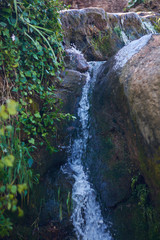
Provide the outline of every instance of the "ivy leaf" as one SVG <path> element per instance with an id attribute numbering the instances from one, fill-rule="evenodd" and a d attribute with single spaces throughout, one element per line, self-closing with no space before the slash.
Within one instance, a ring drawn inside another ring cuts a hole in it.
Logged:
<path id="1" fill-rule="evenodd" d="M 13 167 L 14 160 L 14 156 L 12 155 L 8 155 L 3 158 L 2 159 L 3 162 L 5 166 L 9 167 Z"/>
<path id="2" fill-rule="evenodd" d="M 12 210 L 14 213 L 17 209 L 17 206 L 15 204 L 12 208 Z"/>
<path id="3" fill-rule="evenodd" d="M 37 118 L 41 118 L 41 116 L 39 112 L 37 112 L 33 115 Z"/>
<path id="4" fill-rule="evenodd" d="M 18 104 L 17 102 L 11 99 L 10 98 L 7 102 L 7 110 L 10 115 L 16 115 L 17 114 L 17 110 Z"/>
<path id="5" fill-rule="evenodd" d="M 18 92 L 18 89 L 14 87 L 13 87 L 12 91 L 14 92 Z"/>
<path id="6" fill-rule="evenodd" d="M 13 127 L 11 125 L 7 125 L 6 128 L 6 129 L 8 132 L 12 132 L 13 131 Z"/>
<path id="7" fill-rule="evenodd" d="M 17 186 L 16 185 L 12 185 L 11 190 L 12 193 L 15 194 L 17 193 Z"/>
<path id="8" fill-rule="evenodd" d="M 28 143 L 35 144 L 35 140 L 32 138 L 29 140 L 27 141 L 30 142 Z"/>
<path id="9" fill-rule="evenodd" d="M 0 131 L 0 135 L 2 136 L 6 135 L 5 134 L 4 128 L 1 128 Z"/>
<path id="10" fill-rule="evenodd" d="M 22 209 L 19 207 L 18 208 L 18 215 L 19 217 L 23 217 L 24 213 Z"/>
<path id="11" fill-rule="evenodd" d="M 3 35 L 8 37 L 9 39 L 10 36 L 9 31 L 10 30 L 6 29 L 3 31 Z"/>
<path id="12" fill-rule="evenodd" d="M 8 210 L 10 210 L 12 205 L 11 204 L 10 200 L 8 203 L 7 209 L 8 207 Z"/>
<path id="13" fill-rule="evenodd" d="M 0 22 L 0 26 L 5 27 L 7 26 L 7 24 L 3 22 Z"/>
<path id="14" fill-rule="evenodd" d="M 17 68 L 19 65 L 19 63 L 14 63 L 16 64 L 12 65 L 13 68 Z"/>
<path id="15" fill-rule="evenodd" d="M 25 76 L 29 77 L 33 76 L 32 75 L 30 71 L 26 71 L 25 74 Z"/>
<path id="16" fill-rule="evenodd" d="M 35 54 L 33 54 L 33 57 L 38 60 L 38 56 Z"/>
<path id="17" fill-rule="evenodd" d="M 18 191 L 20 194 L 26 190 L 27 190 L 27 184 L 25 183 L 23 184 L 18 184 Z"/>
<path id="18" fill-rule="evenodd" d="M 6 187 L 5 186 L 1 186 L 0 188 L 0 192 L 3 193 L 5 192 Z"/>
<path id="19" fill-rule="evenodd" d="M 9 116 L 7 112 L 6 113 L 6 109 L 4 105 L 3 104 L 0 108 L 0 117 L 5 120 L 7 120 Z"/>
<path id="20" fill-rule="evenodd" d="M 4 166 L 4 162 L 3 164 L 2 160 L 0 160 L 0 168 L 1 170 Z"/>

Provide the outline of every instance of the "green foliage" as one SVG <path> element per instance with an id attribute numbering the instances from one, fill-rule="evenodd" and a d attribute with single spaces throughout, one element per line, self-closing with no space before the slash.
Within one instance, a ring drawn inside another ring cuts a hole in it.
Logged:
<path id="1" fill-rule="evenodd" d="M 21 196 L 22 200 L 24 196 L 29 195 L 29 189 L 32 185 L 32 171 L 29 165 L 29 161 L 28 161 L 31 157 L 28 150 L 29 150 L 19 138 L 19 130 L 17 130 L 15 123 L 15 119 L 17 116 L 17 112 L 18 104 L 13 100 L 8 100 L 6 105 L 2 105 L 0 108 L 0 123 L 1 127 L 0 136 L 0 158 L 1 156 L 0 163 L 0 236 L 4 237 L 5 235 L 9 235 L 9 233 L 12 229 L 12 224 L 9 219 L 6 215 L 6 211 L 18 212 L 19 217 L 23 216 L 23 211 L 18 205 L 17 207 L 18 201 L 18 196 Z M 10 122 L 13 125 L 9 125 Z"/>
<path id="2" fill-rule="evenodd" d="M 59 211 L 59 218 L 61 222 L 63 219 L 63 206 L 64 208 L 67 207 L 67 212 L 68 216 L 70 216 L 72 208 L 72 202 L 71 193 L 72 192 L 68 191 L 67 197 L 65 201 L 65 203 L 63 197 L 63 196 L 61 192 L 61 188 L 59 186 L 58 191 L 58 195 Z"/>
<path id="3" fill-rule="evenodd" d="M 70 215 L 71 210 L 72 206 L 72 203 L 71 194 L 69 191 L 68 193 L 66 202 L 68 214 Z"/>
<path id="4" fill-rule="evenodd" d="M 99 32 L 98 36 L 97 34 L 93 36 L 93 38 L 91 40 L 91 44 L 97 52 L 97 50 L 99 50 L 105 54 L 109 54 L 111 50 L 110 47 L 111 47 L 110 40 L 110 33 L 105 34 L 105 35 L 100 32 Z"/>
<path id="5" fill-rule="evenodd" d="M 142 209 L 145 215 L 145 211 L 147 206 L 149 202 L 149 190 L 146 184 L 142 182 L 142 184 L 139 179 L 140 177 L 140 175 L 139 175 L 132 177 L 131 188 L 132 190 L 134 195 L 138 200 L 138 204 Z"/>
<path id="6" fill-rule="evenodd" d="M 114 32 L 116 33 L 118 37 L 121 37 L 121 30 L 119 26 L 118 26 L 114 28 Z"/>
<path id="7" fill-rule="evenodd" d="M 156 19 L 156 23 L 154 25 L 155 30 L 159 33 L 160 33 L 160 18 L 158 19 Z"/>
<path id="8" fill-rule="evenodd" d="M 142 211 L 143 216 L 145 224 L 147 225 L 148 229 L 147 228 L 148 234 L 147 232 L 148 238 L 149 240 L 153 240 L 153 239 L 157 240 L 159 239 L 160 221 L 159 222 L 160 217 L 159 213 L 155 210 L 152 203 L 150 199 L 150 194 L 148 186 L 142 181 L 140 174 L 136 176 L 135 176 L 132 178 L 131 187 L 134 198 L 137 200 L 139 206 Z"/>
<path id="9" fill-rule="evenodd" d="M 61 3 L 57 0 L 41 1 L 36 0 L 34 1 L 19 1 L 15 0 L 14 2 L 10 0 L 2 3 L 2 11 L 0 14 L 0 46 L 1 50 L 0 55 L 0 69 L 1 75 L 5 82 L 4 90 L 2 94 L 3 103 L 6 97 L 14 96 L 20 103 L 20 115 L 18 120 L 21 124 L 26 139 L 30 144 L 37 145 L 42 145 L 44 141 L 49 145 L 51 150 L 54 151 L 55 149 L 51 147 L 47 138 L 52 132 L 53 139 L 57 133 L 57 128 L 58 122 L 65 118 L 68 118 L 68 115 L 59 114 L 59 110 L 56 103 L 59 101 L 55 96 L 55 86 L 59 79 L 60 70 L 63 66 L 63 59 L 62 32 L 58 12 L 62 7 Z M 33 140 L 40 136 L 39 141 Z"/>
<path id="10" fill-rule="evenodd" d="M 18 211 L 19 216 L 23 216 L 23 211 L 17 204 L 20 197 L 22 201 L 26 196 L 29 201 L 29 192 L 34 182 L 38 184 L 39 176 L 33 174 L 32 166 L 34 162 L 32 151 L 46 143 L 51 151 L 56 151 L 52 144 L 57 134 L 58 123 L 62 120 L 72 118 L 69 114 L 61 114 L 57 106 L 60 106 L 60 100 L 56 98 L 55 91 L 56 85 L 60 80 L 60 72 L 63 67 L 63 55 L 62 32 L 59 15 L 59 11 L 64 6 L 57 0 L 0 0 L 0 93 L 1 100 L 0 117 L 1 124 L 0 133 L 0 206 L 0 236 L 8 235 L 12 228 L 12 224 L 6 214 L 6 211 Z"/>

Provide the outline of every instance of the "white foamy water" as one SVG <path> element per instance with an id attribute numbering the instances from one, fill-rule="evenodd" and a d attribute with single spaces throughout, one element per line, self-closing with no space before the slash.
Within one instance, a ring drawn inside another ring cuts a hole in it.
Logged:
<path id="1" fill-rule="evenodd" d="M 142 23 L 143 28 L 147 31 L 148 34 L 152 33 L 153 34 L 157 34 L 156 30 L 155 30 L 153 25 L 152 24 L 149 20 L 144 20 Z"/>
<path id="2" fill-rule="evenodd" d="M 131 42 L 124 31 L 122 29 L 121 33 L 121 37 L 125 45 L 127 45 Z"/>
<path id="3" fill-rule="evenodd" d="M 76 47 L 73 43 L 72 46 L 70 48 L 66 49 L 68 53 L 74 54 L 78 54 L 82 56 L 83 56 L 82 52 L 76 48 Z"/>
<path id="4" fill-rule="evenodd" d="M 87 82 L 83 88 L 82 97 L 79 104 L 78 113 L 81 125 L 81 128 L 79 129 L 77 138 L 73 140 L 73 142 L 70 147 L 70 155 L 68 159 L 68 164 L 71 170 L 72 171 L 68 171 L 68 174 L 71 174 L 74 179 L 74 182 L 72 190 L 73 208 L 73 212 L 71 217 L 76 235 L 78 240 L 110 240 L 112 239 L 107 229 L 107 225 L 104 223 L 99 203 L 96 199 L 96 194 L 89 181 L 88 176 L 83 167 L 82 161 L 84 160 L 86 154 L 87 144 L 89 137 L 89 111 L 90 107 L 89 100 L 89 94 L 91 86 L 93 87 L 94 83 L 96 79 L 97 70 L 103 62 L 93 62 L 89 63 L 90 67 L 90 71 L 93 71 L 93 77 L 91 78 L 89 73 L 87 73 Z"/>
<path id="5" fill-rule="evenodd" d="M 145 46 L 150 39 L 152 35 L 153 34 L 148 34 L 150 35 L 146 35 L 137 40 L 135 40 L 131 42 L 126 46 L 125 46 L 117 53 L 115 57 L 116 63 L 114 67 L 115 71 L 116 70 L 119 68 L 123 67 L 132 56 L 139 52 L 142 48 L 143 47 Z"/>
<path id="6" fill-rule="evenodd" d="M 132 41 L 129 39 L 132 39 L 132 34 L 128 33 L 128 35 L 126 34 L 125 21 L 128 20 L 124 18 L 127 16 L 129 18 L 133 18 L 133 22 L 135 18 L 135 21 L 136 19 L 138 25 L 144 30 L 145 30 L 146 35 L 147 34 L 155 34 L 157 33 L 149 19 L 146 19 L 139 16 L 139 15 L 135 13 L 131 13 L 127 15 L 122 15 L 120 22 L 121 22 L 120 28 L 121 30 L 121 38 L 126 46 L 127 45 Z"/>

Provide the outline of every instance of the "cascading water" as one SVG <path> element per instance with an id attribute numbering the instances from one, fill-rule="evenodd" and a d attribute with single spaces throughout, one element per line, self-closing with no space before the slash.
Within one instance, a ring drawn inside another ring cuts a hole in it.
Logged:
<path id="1" fill-rule="evenodd" d="M 149 20 L 150 19 L 143 18 L 139 16 L 140 15 L 134 13 L 134 18 L 137 19 L 137 22 L 140 27 L 147 33 L 145 34 L 157 34 L 156 30 L 155 30 L 153 25 L 152 24 Z M 125 45 L 127 45 L 131 42 L 132 36 L 128 33 L 127 35 L 126 30 L 124 24 L 125 23 L 125 19 L 122 17 L 120 20 L 120 26 L 121 34 L 121 38 Z M 133 17 L 132 14 L 131 17 Z"/>
<path id="2" fill-rule="evenodd" d="M 92 78 L 88 72 L 87 80 L 82 93 L 82 97 L 79 104 L 78 112 L 78 116 L 80 120 L 81 126 L 78 130 L 77 137 L 73 141 L 70 147 L 70 155 L 68 159 L 68 164 L 70 171 L 63 170 L 69 174 L 71 173 L 74 180 L 72 191 L 73 207 L 73 212 L 71 217 L 75 231 L 78 240 L 110 240 L 112 239 L 107 229 L 107 225 L 103 222 L 103 218 L 101 213 L 100 206 L 96 199 L 96 194 L 89 181 L 88 175 L 85 171 L 82 163 L 86 156 L 87 144 L 90 137 L 89 134 L 89 111 L 90 107 L 89 100 L 89 96 L 90 88 L 93 87 L 96 77 L 97 71 L 100 66 L 104 62 L 93 62 L 89 63 L 90 67 L 90 72 L 93 70 Z"/>
<path id="3" fill-rule="evenodd" d="M 142 21 L 142 26 L 144 30 L 146 30 L 149 35 L 150 33 L 153 34 L 157 34 L 157 32 L 154 28 L 154 27 L 150 21 L 146 19 L 144 19 L 143 23 Z"/>
<path id="4" fill-rule="evenodd" d="M 71 218 L 77 238 L 79 240 L 113 240 L 108 230 L 108 225 L 104 223 L 99 203 L 96 199 L 96 193 L 89 181 L 89 176 L 87 172 L 84 168 L 83 163 L 87 158 L 87 147 L 89 139 L 91 138 L 90 133 L 89 115 L 90 107 L 89 96 L 92 91 L 97 75 L 99 67 L 105 62 L 90 62 L 89 64 L 90 68 L 88 73 L 87 71 L 87 78 L 85 86 L 83 87 L 82 96 L 80 102 L 79 101 L 78 115 L 81 126 L 77 128 L 77 138 L 71 139 L 71 143 L 69 147 L 69 152 L 68 163 L 62 168 L 63 172 L 73 179 L 74 179 L 74 183 L 72 189 L 73 210 Z M 144 46 L 151 38 L 151 34 L 144 36 L 140 39 L 133 41 L 129 44 L 121 49 L 115 56 L 116 62 L 114 68 L 115 70 L 119 68 L 124 66 L 126 62 Z M 68 51 L 72 54 L 82 54 L 73 47 Z"/>

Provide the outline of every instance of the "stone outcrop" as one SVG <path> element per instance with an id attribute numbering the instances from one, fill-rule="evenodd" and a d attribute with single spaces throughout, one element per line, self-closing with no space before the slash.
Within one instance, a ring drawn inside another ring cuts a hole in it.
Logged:
<path id="1" fill-rule="evenodd" d="M 62 79 L 61 83 L 57 85 L 57 94 L 56 94 L 58 98 L 62 99 L 63 103 L 63 110 L 67 113 L 75 114 L 77 109 L 78 100 L 80 99 L 83 85 L 85 84 L 87 75 L 84 73 L 88 70 L 89 66 L 87 62 L 83 56 L 79 51 L 74 48 L 66 48 L 65 52 L 65 56 L 64 60 L 65 64 L 65 70 L 61 73 L 61 77 Z"/>
<path id="2" fill-rule="evenodd" d="M 138 167 L 140 170 L 150 188 L 153 198 L 158 207 L 160 207 L 160 142 L 160 72 L 159 68 L 160 64 L 160 35 L 153 35 L 152 37 L 148 35 L 141 38 L 141 39 L 134 41 L 120 50 L 115 57 L 101 67 L 94 93 L 94 103 L 95 115 L 101 132 L 105 135 L 110 137 L 117 148 L 121 141 L 119 136 L 118 138 L 119 132 L 125 142 L 126 146 L 128 149 L 128 168 L 133 170 L 133 165 Z M 118 136 L 115 140 L 113 136 Z"/>
<path id="3" fill-rule="evenodd" d="M 81 51 L 84 55 L 86 59 L 90 61 L 97 60 L 101 61 L 106 60 L 113 55 L 126 44 L 132 41 L 141 37 L 150 31 L 148 28 L 148 24 L 144 24 L 149 21 L 145 18 L 141 18 L 138 14 L 134 13 L 116 13 L 118 14 L 106 13 L 103 9 L 97 8 L 86 8 L 88 9 L 74 10 L 67 10 L 61 12 L 61 19 L 62 25 L 64 32 L 64 41 L 66 46 L 75 45 L 77 49 Z"/>
<path id="4" fill-rule="evenodd" d="M 67 5 L 71 5 L 71 8 L 78 9 L 90 7 L 96 7 L 103 8 L 105 11 L 110 12 L 122 12 L 125 7 L 127 6 L 128 2 L 127 0 L 64 0 L 64 3 Z"/>

